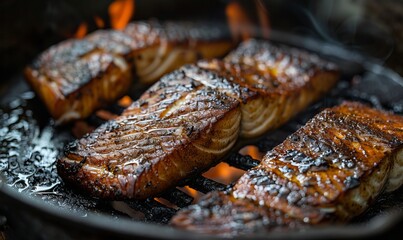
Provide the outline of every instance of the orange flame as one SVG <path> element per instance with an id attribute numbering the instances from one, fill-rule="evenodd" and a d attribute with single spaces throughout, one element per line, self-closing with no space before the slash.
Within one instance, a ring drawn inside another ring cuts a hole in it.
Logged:
<path id="1" fill-rule="evenodd" d="M 74 32 L 74 37 L 77 38 L 82 38 L 86 35 L 88 31 L 88 27 L 87 23 L 83 22 L 85 23 L 81 23 L 78 27 L 75 33 Z"/>
<path id="2" fill-rule="evenodd" d="M 103 28 L 105 27 L 105 23 L 103 19 L 101 17 L 95 16 L 94 17 L 94 21 L 98 28 Z"/>
<path id="3" fill-rule="evenodd" d="M 130 97 L 126 95 L 127 96 L 122 97 L 118 102 L 119 105 L 123 107 L 129 107 L 133 101 Z"/>
<path id="4" fill-rule="evenodd" d="M 222 162 L 222 163 L 217 164 L 215 167 L 211 168 L 206 172 L 202 175 L 205 177 L 216 181 L 226 185 L 230 184 L 235 181 L 241 176 L 245 173 L 245 171 L 240 169 L 229 166 L 227 163 Z"/>
<path id="5" fill-rule="evenodd" d="M 239 151 L 240 154 L 244 155 L 248 155 L 252 157 L 252 158 L 261 161 L 264 155 L 264 153 L 260 152 L 258 148 L 258 147 L 251 145 L 247 145 L 249 146 L 246 146 Z"/>
<path id="6" fill-rule="evenodd" d="M 182 187 L 177 187 L 177 188 L 185 193 L 190 196 L 193 197 L 193 203 L 197 202 L 204 194 L 194 189 L 189 187 L 190 186 L 186 186 Z"/>
<path id="7" fill-rule="evenodd" d="M 230 29 L 232 36 L 235 41 L 240 41 L 239 36 L 243 40 L 249 39 L 251 36 L 250 31 L 252 24 L 249 18 L 246 13 L 238 2 L 234 1 L 234 2 L 229 3 L 226 8 L 226 13 L 227 19 Z"/>
<path id="8" fill-rule="evenodd" d="M 238 1 L 232 1 L 227 5 L 226 9 L 226 13 L 227 19 L 232 36 L 234 41 L 245 40 L 249 39 L 255 34 L 257 23 L 254 25 L 247 13 Z M 261 0 L 254 0 L 257 14 L 261 28 L 261 33 L 264 38 L 268 38 L 270 29 L 270 23 L 267 9 Z"/>
<path id="9" fill-rule="evenodd" d="M 112 28 L 116 29 L 121 30 L 127 25 L 131 18 L 134 12 L 135 6 L 134 0 L 116 0 L 110 4 L 109 7 L 108 11 L 110 16 L 110 20 Z"/>
<path id="10" fill-rule="evenodd" d="M 163 198 L 154 198 L 154 200 L 166 206 L 174 209 L 178 209 L 178 206 L 177 206 L 169 201 Z"/>

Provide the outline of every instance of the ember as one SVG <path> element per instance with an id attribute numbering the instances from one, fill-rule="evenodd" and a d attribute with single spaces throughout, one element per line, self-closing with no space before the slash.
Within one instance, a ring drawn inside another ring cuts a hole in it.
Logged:
<path id="1" fill-rule="evenodd" d="M 81 23 L 78 27 L 75 33 L 74 32 L 74 37 L 79 39 L 84 37 L 86 35 L 88 31 L 88 27 L 87 23 Z"/>
<path id="2" fill-rule="evenodd" d="M 245 173 L 243 170 L 229 166 L 227 163 L 222 162 L 222 163 L 217 164 L 216 166 L 212 168 L 208 171 L 203 174 L 204 177 L 211 179 L 223 184 L 227 185 L 232 183 Z"/>
<path id="3" fill-rule="evenodd" d="M 103 19 L 101 17 L 95 16 L 94 18 L 94 22 L 95 22 L 98 28 L 103 28 L 105 27 L 105 23 Z"/>
<path id="4" fill-rule="evenodd" d="M 177 188 L 193 198 L 193 203 L 197 202 L 199 198 L 200 199 L 203 195 L 204 197 L 204 194 L 188 186 L 183 186 L 185 187 L 177 187 Z"/>
<path id="5" fill-rule="evenodd" d="M 121 98 L 118 102 L 119 105 L 123 107 L 128 107 L 133 101 L 129 96 L 125 96 Z"/>
<path id="6" fill-rule="evenodd" d="M 249 145 L 244 147 L 239 151 L 240 154 L 245 156 L 248 155 L 254 159 L 259 160 L 259 161 L 263 158 L 264 154 L 265 153 L 260 152 L 259 148 L 253 145 Z"/>

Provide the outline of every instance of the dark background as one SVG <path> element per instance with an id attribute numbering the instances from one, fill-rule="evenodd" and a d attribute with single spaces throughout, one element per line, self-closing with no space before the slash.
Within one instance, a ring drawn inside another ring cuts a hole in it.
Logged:
<path id="1" fill-rule="evenodd" d="M 402 1 L 387 0 L 380 3 L 375 0 L 364 1 L 356 0 L 329 1 L 268 0 L 263 1 L 269 16 L 272 29 L 318 38 L 336 44 L 340 44 L 357 51 L 364 52 L 397 71 L 401 75 L 403 75 L 403 67 L 400 60 L 403 55 L 403 5 Z M 93 16 L 101 17 L 105 23 L 105 29 L 110 27 L 108 7 L 113 0 L 37 0 L 33 1 L 19 0 L 1 0 L 0 5 L 0 74 L 2 82 L 17 73 L 39 53 L 48 47 L 64 39 L 72 37 L 80 23 L 87 22 L 89 32 L 98 29 Z M 136 0 L 135 5 L 135 13 L 132 20 L 155 18 L 162 19 L 205 19 L 226 22 L 225 7 L 231 0 L 172 0 L 168 1 Z M 252 20 L 258 24 L 255 1 L 239 1 L 245 9 Z"/>

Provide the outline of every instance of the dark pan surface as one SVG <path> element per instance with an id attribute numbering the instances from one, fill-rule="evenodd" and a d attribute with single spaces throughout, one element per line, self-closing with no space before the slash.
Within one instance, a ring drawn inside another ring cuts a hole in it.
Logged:
<path id="1" fill-rule="evenodd" d="M 181 238 L 196 237 L 193 233 L 182 232 L 160 224 L 167 223 L 176 210 L 164 206 L 150 199 L 145 201 L 110 202 L 91 198 L 65 185 L 57 175 L 55 164 L 55 159 L 64 144 L 73 139 L 69 127 L 56 127 L 42 104 L 26 84 L 21 74 L 17 74 L 15 78 L 0 87 L 1 96 L 0 123 L 0 209 L 8 218 L 8 229 L 17 231 L 22 228 L 21 224 L 36 224 L 34 229 L 44 229 L 43 223 L 47 223 L 46 229 L 54 229 L 53 236 L 63 235 L 67 239 L 92 235 L 102 238 L 114 237 L 144 236 L 152 238 Z M 344 100 L 353 100 L 363 102 L 378 108 L 389 110 L 403 115 L 403 80 L 399 75 L 366 57 L 334 45 L 330 45 L 310 39 L 273 32 L 272 37 L 274 41 L 288 44 L 314 51 L 335 62 L 341 67 L 343 75 L 337 87 L 326 97 L 313 105 L 281 128 L 268 134 L 254 143 L 261 152 L 266 152 L 279 143 L 322 109 L 339 103 Z M 289 232 L 272 234 L 256 233 L 256 237 L 304 238 L 313 237 L 321 238 L 331 236 L 337 237 L 372 236 L 389 232 L 403 220 L 403 188 L 393 193 L 382 195 L 369 210 L 349 224 L 341 226 L 331 226 L 301 233 Z M 135 100 L 143 90 L 145 86 L 134 85 L 128 94 Z M 60 233 L 60 229 L 73 228 L 71 232 Z M 45 234 L 38 230 L 35 234 Z M 16 237 L 28 237 L 23 234 Z M 186 201 L 183 206 L 191 203 Z M 97 119 L 90 119 L 93 123 Z M 121 111 L 115 108 L 115 112 Z"/>

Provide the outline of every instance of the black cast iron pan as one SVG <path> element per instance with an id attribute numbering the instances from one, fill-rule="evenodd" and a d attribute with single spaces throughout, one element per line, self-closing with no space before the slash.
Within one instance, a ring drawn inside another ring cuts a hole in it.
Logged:
<path id="1" fill-rule="evenodd" d="M 2 124 L 0 130 L 1 141 L 0 153 L 0 223 L 7 238 L 30 239 L 126 239 L 139 237 L 164 239 L 215 238 L 215 236 L 206 236 L 174 229 L 165 224 L 175 211 L 161 217 L 165 219 L 142 218 L 130 211 L 124 213 L 113 207 L 114 203 L 93 199 L 62 184 L 53 166 L 55 157 L 62 146 L 72 138 L 68 129 L 55 127 L 49 116 L 24 81 L 21 73 L 17 73 L 12 80 L 3 82 L 1 89 L 3 94 L 0 98 Z M 393 71 L 384 67 L 373 59 L 336 45 L 309 38 L 278 32 L 272 32 L 271 37 L 272 41 L 291 45 L 313 51 L 338 64 L 342 71 L 342 79 L 336 88 L 323 99 L 312 106 L 280 129 L 270 133 L 257 142 L 258 146 L 265 142 L 271 142 L 270 148 L 279 143 L 321 109 L 331 106 L 345 100 L 354 100 L 364 102 L 378 108 L 393 111 L 397 114 L 403 114 L 403 79 Z M 403 224 L 403 188 L 391 194 L 383 194 L 368 211 L 348 224 L 315 228 L 300 232 L 278 232 L 274 233 L 258 232 L 251 236 L 240 236 L 240 238 L 279 238 L 283 239 L 306 238 L 348 238 L 357 237 L 374 238 L 391 236 L 399 231 L 399 226 Z M 18 140 L 9 138 L 3 126 L 17 125 L 14 129 Z M 10 168 L 19 170 L 14 175 L 6 170 L 5 164 Z M 266 151 L 270 149 L 267 144 L 260 149 Z M 136 202 L 129 202 L 125 205 L 134 206 Z M 157 218 L 162 216 L 154 213 Z M 151 206 L 153 210 L 159 207 Z"/>

